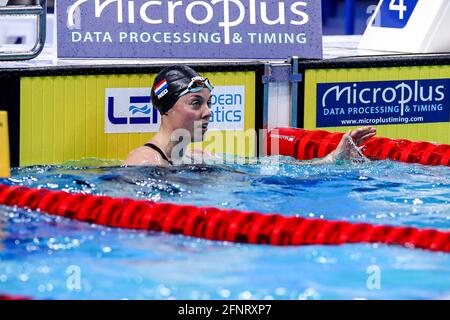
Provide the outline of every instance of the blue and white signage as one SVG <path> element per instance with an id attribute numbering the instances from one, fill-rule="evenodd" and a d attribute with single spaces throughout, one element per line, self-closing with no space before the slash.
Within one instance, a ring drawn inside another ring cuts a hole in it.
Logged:
<path id="1" fill-rule="evenodd" d="M 210 120 L 210 124 L 209 128 L 212 130 L 244 130 L 245 110 L 245 86 L 220 86 L 215 88 L 211 100 L 211 111 L 212 115 Z"/>
<path id="2" fill-rule="evenodd" d="M 372 125 L 406 124 L 419 123 L 450 122 L 450 79 L 437 79 L 433 80 L 381 81 L 365 82 L 325 83 L 317 84 L 317 127 L 361 126 Z"/>
<path id="3" fill-rule="evenodd" d="M 363 49 L 400 52 L 421 53 L 428 53 L 449 52 L 450 48 L 450 0 L 380 0 L 375 10 L 360 41 L 358 48 Z"/>
<path id="4" fill-rule="evenodd" d="M 404 28 L 407 24 L 418 3 L 418 0 L 383 0 L 381 4 L 380 8 L 376 13 L 375 19 L 373 19 L 373 25 L 377 27 L 390 28 Z"/>
<path id="5" fill-rule="evenodd" d="M 107 88 L 105 91 L 105 133 L 141 133 L 158 132 L 160 126 L 161 116 L 151 103 L 150 88 Z M 245 86 L 216 86 L 211 99 L 211 114 L 209 130 L 244 130 L 245 120 Z M 159 83 L 160 94 L 164 94 L 165 83 Z"/>
<path id="6" fill-rule="evenodd" d="M 159 114 L 158 110 L 153 107 L 150 96 L 150 88 L 107 88 L 105 94 L 105 133 L 120 133 L 157 132 L 160 125 Z"/>
<path id="7" fill-rule="evenodd" d="M 315 0 L 195 0 L 164 1 L 136 0 L 58 0 L 57 10 L 58 58 L 115 58 L 230 59 L 284 59 L 294 55 L 306 58 L 322 58 L 322 34 L 321 1 Z"/>

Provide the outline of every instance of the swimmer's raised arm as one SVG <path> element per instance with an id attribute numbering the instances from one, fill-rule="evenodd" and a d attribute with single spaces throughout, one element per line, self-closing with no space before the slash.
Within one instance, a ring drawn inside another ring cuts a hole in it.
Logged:
<path id="1" fill-rule="evenodd" d="M 376 135 L 376 129 L 372 127 L 362 127 L 364 128 L 359 128 L 353 131 L 350 131 L 344 134 L 340 142 L 335 150 L 323 158 L 309 161 L 300 161 L 290 162 L 290 164 L 306 165 L 307 164 L 325 164 L 334 163 L 340 159 L 350 159 L 353 151 L 357 151 L 354 146 L 359 147 L 370 138 Z"/>

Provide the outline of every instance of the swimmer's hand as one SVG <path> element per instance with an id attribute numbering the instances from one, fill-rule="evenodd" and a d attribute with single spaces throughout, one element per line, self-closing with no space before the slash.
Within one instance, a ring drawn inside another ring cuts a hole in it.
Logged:
<path id="1" fill-rule="evenodd" d="M 376 135 L 376 129 L 372 127 L 362 127 L 364 128 L 359 128 L 353 131 L 350 131 L 343 136 L 341 140 L 336 149 L 324 158 L 321 160 L 325 161 L 322 163 L 334 163 L 338 160 L 348 160 L 357 155 L 358 151 L 363 147 L 359 147 L 370 138 Z M 355 144 L 356 146 L 358 149 L 355 148 Z"/>

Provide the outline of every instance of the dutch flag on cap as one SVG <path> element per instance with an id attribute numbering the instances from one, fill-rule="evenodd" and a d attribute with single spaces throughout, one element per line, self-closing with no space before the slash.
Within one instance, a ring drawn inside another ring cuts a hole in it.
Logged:
<path id="1" fill-rule="evenodd" d="M 168 84 L 166 80 L 165 79 L 163 80 L 157 84 L 154 88 L 155 95 L 157 96 L 167 88 L 168 88 Z"/>

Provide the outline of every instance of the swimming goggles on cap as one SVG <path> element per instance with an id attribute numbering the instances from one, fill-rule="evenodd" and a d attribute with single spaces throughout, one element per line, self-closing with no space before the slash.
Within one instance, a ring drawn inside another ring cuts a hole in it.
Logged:
<path id="1" fill-rule="evenodd" d="M 179 94 L 179 98 L 180 97 L 188 93 L 195 93 L 200 91 L 204 88 L 208 88 L 211 92 L 214 88 L 214 86 L 210 83 L 209 79 L 201 77 L 194 77 L 186 89 Z"/>

